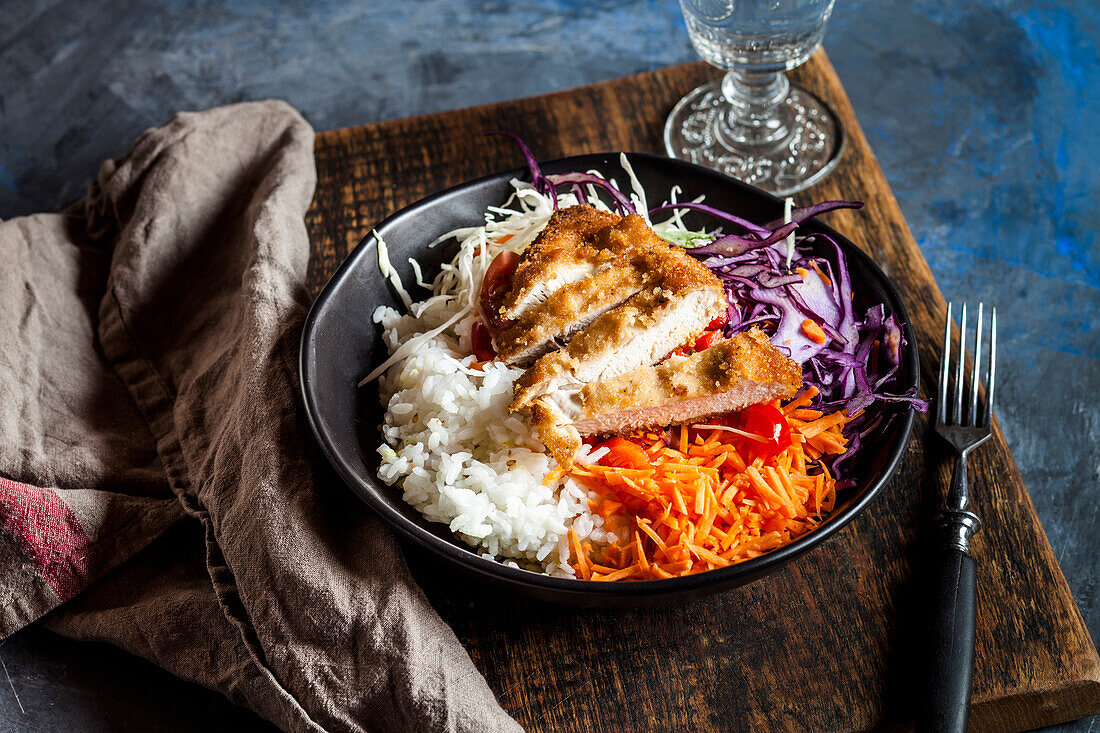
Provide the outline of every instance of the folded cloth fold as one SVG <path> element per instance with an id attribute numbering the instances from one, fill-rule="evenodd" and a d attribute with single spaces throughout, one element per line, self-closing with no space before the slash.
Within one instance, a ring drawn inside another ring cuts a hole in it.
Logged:
<path id="1" fill-rule="evenodd" d="M 264 101 L 181 115 L 139 137 L 127 157 L 105 163 L 85 198 L 64 212 L 0 222 L 0 502 L 0 638 L 54 610 L 45 623 L 66 636 L 111 642 L 247 706 L 288 731 L 517 731 L 457 640 L 413 583 L 395 540 L 378 519 L 322 479 L 311 459 L 298 399 L 297 343 L 308 300 L 304 286 L 309 245 L 303 219 L 314 188 L 313 131 L 292 107 Z"/>

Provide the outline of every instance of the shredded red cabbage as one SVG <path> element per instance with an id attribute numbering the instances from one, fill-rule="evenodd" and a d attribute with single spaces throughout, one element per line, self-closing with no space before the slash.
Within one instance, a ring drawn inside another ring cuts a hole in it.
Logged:
<path id="1" fill-rule="evenodd" d="M 624 195 L 609 181 L 593 174 L 585 173 L 546 174 L 543 179 L 549 183 L 555 191 L 559 187 L 565 185 L 572 185 L 575 194 L 581 203 L 588 203 L 587 194 L 583 188 L 583 184 L 590 184 L 601 188 L 611 195 L 620 209 L 620 213 L 633 213 L 635 209 L 629 199 Z"/>
<path id="2" fill-rule="evenodd" d="M 864 204 L 860 202 L 838 201 L 826 201 L 814 205 L 794 209 L 791 213 L 790 220 L 800 224 L 823 213 L 842 208 L 850 208 L 855 209 L 862 208 Z M 786 217 L 764 224 L 763 228 L 767 231 L 773 230 L 786 223 Z"/>
<path id="3" fill-rule="evenodd" d="M 650 215 L 667 211 L 682 209 L 694 210 L 704 212 L 724 221 L 735 224 L 752 233 L 764 237 L 770 235 L 772 231 L 741 217 L 736 216 L 702 203 L 684 202 L 685 203 L 667 204 L 656 207 L 650 210 Z"/>
<path id="4" fill-rule="evenodd" d="M 532 184 L 539 193 L 550 196 L 554 191 L 552 185 L 546 179 L 542 172 L 534 155 L 519 136 L 507 131 L 494 130 L 484 132 L 483 136 L 500 135 L 510 138 L 520 149 L 532 178 Z"/>
<path id="5" fill-rule="evenodd" d="M 588 203 L 588 196 L 583 185 L 593 185 L 607 192 L 614 200 L 621 214 L 634 213 L 635 209 L 629 198 L 622 193 L 612 182 L 594 174 L 577 172 L 558 174 L 543 174 L 534 155 L 519 136 L 511 132 L 495 130 L 482 133 L 486 135 L 503 135 L 513 140 L 521 150 L 532 179 L 532 184 L 538 192 L 551 197 L 555 208 L 558 207 L 556 193 L 561 186 L 571 186 L 574 194 L 582 204 Z"/>

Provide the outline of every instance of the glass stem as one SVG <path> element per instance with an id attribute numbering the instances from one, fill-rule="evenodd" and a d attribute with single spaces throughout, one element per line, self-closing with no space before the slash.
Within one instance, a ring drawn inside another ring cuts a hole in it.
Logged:
<path id="1" fill-rule="evenodd" d="M 790 84 L 785 74 L 778 72 L 751 72 L 730 70 L 724 77 L 722 83 L 723 98 L 731 105 L 717 131 L 718 137 L 734 147 L 761 147 L 775 145 L 791 136 L 791 129 L 781 104 L 788 95 Z"/>

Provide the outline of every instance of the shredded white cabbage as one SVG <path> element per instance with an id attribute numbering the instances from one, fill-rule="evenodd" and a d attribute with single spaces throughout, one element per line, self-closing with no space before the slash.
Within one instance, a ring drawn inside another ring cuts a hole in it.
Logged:
<path id="1" fill-rule="evenodd" d="M 412 304 L 412 300 L 406 289 L 404 288 L 399 276 L 392 266 L 389 259 L 388 252 L 388 247 L 384 240 L 378 232 L 374 229 L 373 234 L 377 242 L 377 259 L 380 272 L 393 286 L 407 308 L 411 308 Z"/>
<path id="2" fill-rule="evenodd" d="M 630 198 L 636 210 L 645 220 L 647 224 L 651 224 L 648 213 L 650 208 L 647 203 L 645 192 L 640 182 L 636 176 L 630 163 L 625 153 L 620 153 L 620 163 L 627 175 L 631 185 L 632 191 Z"/>
<path id="3" fill-rule="evenodd" d="M 768 439 L 753 433 L 742 430 L 729 426 L 713 424 L 697 424 L 692 427 L 699 429 L 711 429 L 730 432 L 746 438 L 761 442 L 768 442 Z"/>
<path id="4" fill-rule="evenodd" d="M 786 237 L 785 241 L 787 250 L 786 263 L 786 268 L 789 272 L 795 249 L 795 235 L 793 231 Z M 793 203 L 793 198 L 786 196 L 784 211 L 784 224 L 792 222 Z"/>

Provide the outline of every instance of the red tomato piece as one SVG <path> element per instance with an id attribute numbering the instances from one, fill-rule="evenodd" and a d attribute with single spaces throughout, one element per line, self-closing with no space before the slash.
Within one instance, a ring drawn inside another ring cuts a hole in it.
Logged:
<path id="1" fill-rule="evenodd" d="M 502 330 L 511 324 L 500 317 L 499 310 L 504 298 L 512 287 L 512 277 L 519 259 L 519 255 L 513 252 L 505 251 L 500 253 L 492 260 L 485 274 L 479 296 L 479 301 L 482 314 L 487 319 L 487 324 L 491 329 Z"/>
<path id="2" fill-rule="evenodd" d="M 492 344 L 492 337 L 487 327 L 480 321 L 475 321 L 471 330 L 471 337 L 473 352 L 479 361 L 489 361 L 497 356 Z"/>
<path id="3" fill-rule="evenodd" d="M 765 438 L 766 442 L 762 443 L 754 441 L 755 447 L 766 455 L 773 455 L 781 452 L 790 446 L 792 442 L 790 428 L 785 416 L 780 410 L 771 404 L 763 403 L 750 406 L 741 411 L 739 428 L 743 430 Z"/>
<path id="4" fill-rule="evenodd" d="M 725 327 L 729 321 L 728 310 L 723 310 L 720 315 L 711 321 L 706 330 L 711 331 L 716 331 Z"/>
<path id="5" fill-rule="evenodd" d="M 608 448 L 609 452 L 598 461 L 600 465 L 631 469 L 649 469 L 653 467 L 644 450 L 634 442 L 621 437 L 613 437 L 597 446 Z"/>
<path id="6" fill-rule="evenodd" d="M 716 330 L 706 332 L 696 340 L 693 349 L 696 352 L 701 352 L 712 346 L 722 338 L 721 332 Z"/>

